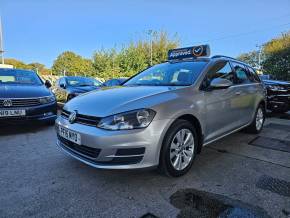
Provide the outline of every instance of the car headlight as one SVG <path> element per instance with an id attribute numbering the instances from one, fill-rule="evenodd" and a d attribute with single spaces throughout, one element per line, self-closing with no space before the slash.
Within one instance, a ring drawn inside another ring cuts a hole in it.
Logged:
<path id="1" fill-rule="evenodd" d="M 268 85 L 267 88 L 273 91 L 287 91 L 283 86 L 275 85 Z"/>
<path id="2" fill-rule="evenodd" d="M 122 113 L 114 115 L 101 119 L 97 126 L 97 127 L 108 130 L 128 130 L 133 129 L 146 128 L 150 124 L 154 117 L 156 113 L 156 112 L 150 109 L 138 109 L 140 110 L 136 110 Z"/>
<path id="3" fill-rule="evenodd" d="M 52 96 L 44 97 L 40 98 L 39 101 L 41 104 L 46 104 L 51 103 L 56 101 L 56 100 L 54 95 L 50 95 Z"/>

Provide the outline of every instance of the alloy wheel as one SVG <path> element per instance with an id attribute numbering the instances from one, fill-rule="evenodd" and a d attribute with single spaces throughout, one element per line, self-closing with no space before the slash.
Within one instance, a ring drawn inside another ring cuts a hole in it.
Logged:
<path id="1" fill-rule="evenodd" d="M 194 155 L 194 146 L 195 146 L 193 133 L 188 129 L 181 129 L 174 136 L 170 146 L 170 161 L 174 169 L 179 171 L 185 169 L 190 163 Z"/>
<path id="2" fill-rule="evenodd" d="M 264 120 L 264 113 L 262 109 L 263 108 L 258 108 L 257 114 L 256 117 L 256 128 L 258 131 L 262 128 Z"/>

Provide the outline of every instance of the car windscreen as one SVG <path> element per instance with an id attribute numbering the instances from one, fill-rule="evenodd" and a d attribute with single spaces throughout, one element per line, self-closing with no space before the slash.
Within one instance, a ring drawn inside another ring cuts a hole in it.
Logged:
<path id="1" fill-rule="evenodd" d="M 35 72 L 31 71 L 19 70 L 6 70 L 0 69 L 0 85 L 14 84 L 23 85 L 40 85 L 44 84 L 42 82 Z"/>
<path id="2" fill-rule="evenodd" d="M 98 81 L 98 80 L 90 78 L 84 77 L 67 77 L 66 79 L 68 86 L 76 86 L 74 87 L 79 86 L 100 86 L 101 84 L 102 83 Z"/>
<path id="3" fill-rule="evenodd" d="M 180 62 L 170 63 L 170 62 L 159 64 L 147 69 L 128 80 L 124 85 L 125 86 L 143 85 L 146 86 L 188 86 L 194 83 L 196 79 L 197 79 L 201 72 L 208 63 L 204 61 L 189 61 L 187 62 Z"/>

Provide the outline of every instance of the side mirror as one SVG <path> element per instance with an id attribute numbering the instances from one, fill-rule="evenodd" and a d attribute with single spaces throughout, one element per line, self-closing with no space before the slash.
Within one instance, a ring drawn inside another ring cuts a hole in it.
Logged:
<path id="1" fill-rule="evenodd" d="M 52 85 L 50 81 L 48 80 L 45 81 L 45 86 L 48 88 L 50 88 Z"/>
<path id="2" fill-rule="evenodd" d="M 230 80 L 221 78 L 216 78 L 212 80 L 210 84 L 210 87 L 213 89 L 225 89 L 233 85 L 233 84 Z"/>
<path id="3" fill-rule="evenodd" d="M 61 83 L 60 86 L 61 88 L 65 89 L 66 87 L 67 86 L 63 83 Z"/>

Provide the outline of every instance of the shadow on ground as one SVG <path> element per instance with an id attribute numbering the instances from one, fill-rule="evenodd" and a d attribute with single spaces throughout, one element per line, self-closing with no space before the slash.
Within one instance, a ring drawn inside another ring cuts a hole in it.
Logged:
<path id="1" fill-rule="evenodd" d="M 290 111 L 286 113 L 281 113 L 269 112 L 267 113 L 267 117 L 270 118 L 277 118 L 290 120 Z"/>
<path id="2" fill-rule="evenodd" d="M 34 123 L 22 123 L 20 124 L 0 124 L 0 136 L 15 135 L 19 134 L 32 133 L 37 133 L 37 132 L 45 130 L 46 128 L 50 128 L 52 127 L 44 124 Z"/>

